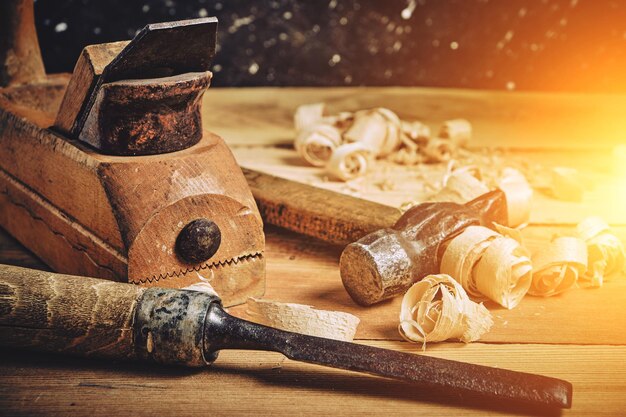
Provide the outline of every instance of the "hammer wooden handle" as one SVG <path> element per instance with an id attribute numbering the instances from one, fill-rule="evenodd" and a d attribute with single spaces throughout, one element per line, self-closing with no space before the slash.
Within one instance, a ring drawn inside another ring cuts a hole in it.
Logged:
<path id="1" fill-rule="evenodd" d="M 134 285 L 59 274 L 4 265 L 0 265 L 0 346 L 26 348 L 71 354 L 81 356 L 94 356 L 122 359 L 134 356 L 132 327 L 137 301 L 145 289 Z"/>
<path id="2" fill-rule="evenodd" d="M 323 240 L 330 243 L 345 246 L 374 231 L 393 226 L 403 213 L 399 209 L 346 195 L 249 169 L 241 168 L 255 199 L 264 222 Z"/>

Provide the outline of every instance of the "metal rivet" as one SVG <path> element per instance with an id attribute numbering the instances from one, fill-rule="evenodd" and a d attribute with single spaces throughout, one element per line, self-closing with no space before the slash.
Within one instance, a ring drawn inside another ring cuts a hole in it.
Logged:
<path id="1" fill-rule="evenodd" d="M 219 248 L 221 241 L 221 232 L 218 226 L 212 221 L 204 218 L 200 218 L 190 222 L 182 229 L 177 238 L 176 245 L 176 251 L 179 257 L 189 263 L 198 263 L 206 261 L 214 255 Z"/>

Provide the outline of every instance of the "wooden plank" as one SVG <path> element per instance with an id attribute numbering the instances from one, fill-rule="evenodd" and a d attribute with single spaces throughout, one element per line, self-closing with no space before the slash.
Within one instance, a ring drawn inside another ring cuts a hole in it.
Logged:
<path id="1" fill-rule="evenodd" d="M 401 297 L 369 307 L 362 307 L 355 304 L 344 289 L 339 275 L 338 264 L 341 247 L 331 247 L 319 241 L 266 226 L 267 286 L 264 298 L 280 301 L 308 304 L 318 308 L 349 312 L 361 318 L 356 339 L 402 340 L 397 331 Z M 526 296 L 515 310 L 507 310 L 492 303 L 485 304 L 493 315 L 495 323 L 491 331 L 484 335 L 480 341 L 499 343 L 626 344 L 626 318 L 622 312 L 626 303 L 626 277 L 615 277 L 599 289 L 574 289 L 562 295 L 549 298 Z M 531 250 L 536 250 L 556 233 L 572 233 L 572 227 L 532 227 L 523 233 Z M 231 309 L 233 314 L 247 318 L 244 305 Z M 622 240 L 626 242 L 626 228 L 618 228 L 617 233 Z"/>
<path id="2" fill-rule="evenodd" d="M 230 144 L 251 145 L 271 145 L 292 143 L 294 135 L 292 118 L 297 105 L 319 102 L 327 103 L 329 112 L 350 111 L 376 107 L 386 107 L 398 113 L 401 118 L 422 120 L 436 130 L 444 120 L 461 117 L 468 119 L 474 127 L 474 145 L 479 146 L 552 149 L 573 148 L 593 149 L 608 148 L 624 142 L 623 133 L 626 129 L 626 95 L 612 94 L 581 94 L 517 92 L 410 87 L 373 87 L 317 88 L 263 88 L 211 89 L 206 93 L 203 111 L 205 127 L 223 136 Z"/>
<path id="3" fill-rule="evenodd" d="M 338 263 L 341 247 L 332 247 L 320 241 L 268 226 L 266 230 L 266 260 L 267 276 L 265 298 L 279 301 L 309 304 L 318 308 L 345 311 L 353 314 L 362 319 L 355 338 L 371 340 L 402 340 L 397 331 L 400 298 L 369 307 L 361 307 L 354 303 L 343 287 L 338 270 Z M 616 277 L 598 289 L 574 289 L 562 295 L 549 298 L 526 296 L 517 308 L 509 311 L 492 303 L 486 304 L 494 318 L 494 327 L 480 339 L 484 342 L 501 343 L 622 344 L 626 345 L 626 318 L 622 312 L 626 303 L 626 277 Z M 554 234 L 572 232 L 570 227 L 533 227 L 523 233 L 531 250 L 536 250 Z M 0 240 L 0 262 L 19 264 L 33 262 L 32 258 L 15 256 L 20 246 L 5 235 L 4 239 Z M 229 309 L 236 316 L 248 318 L 245 305 Z M 617 233 L 622 240 L 626 240 L 626 228 L 618 228 Z"/>
<path id="4" fill-rule="evenodd" d="M 517 167 L 529 174 L 529 180 L 536 185 L 531 213 L 531 224 L 575 224 L 590 215 L 600 216 L 611 224 L 626 225 L 626 177 L 614 173 L 612 153 L 602 151 L 564 151 L 560 152 L 534 151 L 495 152 L 482 159 L 482 152 L 476 150 L 474 158 L 483 162 L 476 165 L 483 167 L 486 176 L 493 176 L 497 170 L 507 166 Z M 233 151 L 240 165 L 280 177 L 398 208 L 408 203 L 424 201 L 436 192 L 446 171 L 447 163 L 433 164 L 424 164 L 408 167 L 381 161 L 375 164 L 365 176 L 348 182 L 343 182 L 329 177 L 323 168 L 310 167 L 298 156 L 295 150 L 283 147 L 234 146 Z M 564 166 L 578 169 L 584 194 L 580 202 L 565 201 L 554 198 L 546 187 L 551 179 L 551 169 L 556 166 Z M 474 159 L 458 158 L 462 164 L 472 163 Z"/>
<path id="5" fill-rule="evenodd" d="M 125 413 L 139 416 L 159 414 L 178 415 L 360 415 L 426 415 L 441 416 L 527 415 L 533 411 L 513 405 L 465 401 L 443 394 L 434 395 L 409 385 L 358 374 L 290 361 L 276 353 L 241 351 L 223 351 L 215 364 L 205 371 L 158 367 L 154 365 L 120 364 L 15 352 L 2 352 L 3 361 L 0 365 L 0 407 L 5 415 L 47 415 L 51 414 L 105 416 L 118 414 L 122 406 Z M 620 416 L 626 408 L 626 346 L 477 345 L 443 344 L 429 350 L 427 355 L 553 376 L 569 380 L 574 386 L 573 408 L 563 412 L 562 416 Z M 416 353 L 415 347 L 405 342 L 367 342 L 380 347 Z"/>

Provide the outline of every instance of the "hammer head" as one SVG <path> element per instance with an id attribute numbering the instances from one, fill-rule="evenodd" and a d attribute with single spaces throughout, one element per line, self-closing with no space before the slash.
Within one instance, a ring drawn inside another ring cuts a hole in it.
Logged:
<path id="1" fill-rule="evenodd" d="M 443 243 L 462 232 L 467 226 L 480 224 L 491 228 L 494 222 L 506 224 L 507 220 L 506 199 L 502 191 L 497 190 L 486 194 L 464 205 L 443 202 L 433 203 L 424 203 L 413 207 L 403 214 L 392 228 L 378 230 L 347 246 L 342 253 L 340 260 L 340 270 L 343 283 L 347 291 L 356 302 L 362 305 L 370 305 L 403 293 L 415 282 L 427 275 L 438 273 Z"/>
<path id="2" fill-rule="evenodd" d="M 344 286 L 352 298 L 361 305 L 368 305 L 394 296 L 405 287 L 407 282 L 411 282 L 412 272 L 412 264 L 408 251 L 409 243 L 406 238 L 392 229 L 380 229 L 347 246 L 342 253 L 340 260 L 341 275 Z"/>

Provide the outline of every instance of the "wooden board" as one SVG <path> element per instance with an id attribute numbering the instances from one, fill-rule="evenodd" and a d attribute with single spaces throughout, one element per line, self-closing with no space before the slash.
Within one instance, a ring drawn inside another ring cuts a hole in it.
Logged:
<path id="1" fill-rule="evenodd" d="M 575 225 L 587 216 L 596 215 L 615 225 L 626 225 L 626 177 L 614 174 L 612 168 L 612 155 L 608 152 L 586 152 L 573 150 L 556 153 L 518 150 L 498 154 L 498 168 L 509 166 L 520 167 L 533 164 L 537 167 L 523 170 L 538 173 L 534 180 L 539 186 L 535 189 L 531 214 L 531 224 L 566 224 Z M 295 150 L 282 147 L 248 146 L 231 145 L 238 162 L 245 167 L 303 183 L 395 207 L 401 207 L 406 204 L 424 201 L 435 193 L 439 188 L 447 167 L 446 163 L 420 165 L 412 167 L 406 167 L 383 161 L 377 162 L 366 176 L 347 182 L 339 181 L 329 177 L 323 168 L 311 167 L 301 160 Z M 564 201 L 553 197 L 545 185 L 550 180 L 551 167 L 565 166 L 578 169 L 584 192 L 581 202 Z M 482 169 L 489 172 L 489 162 L 481 162 Z M 469 159 L 458 158 L 462 165 Z M 534 177 L 528 176 L 531 183 Z"/>
<path id="2" fill-rule="evenodd" d="M 626 302 L 626 277 L 616 277 L 598 289 L 575 289 L 559 296 L 549 298 L 526 296 L 516 309 L 508 310 L 493 303 L 485 304 L 492 313 L 495 322 L 493 328 L 482 337 L 481 341 L 497 343 L 590 344 L 626 344 L 626 317 L 623 313 Z M 268 253 L 267 272 L 267 288 L 264 298 L 287 302 L 310 304 L 317 308 L 338 310 L 352 313 L 362 319 L 355 338 L 369 340 L 402 340 L 397 330 L 401 299 L 397 298 L 369 307 L 361 307 L 354 303 L 343 287 L 338 269 L 338 262 L 341 248 L 332 248 L 323 243 L 309 239 L 278 229 L 266 228 Z M 571 232 L 571 228 L 557 227 L 533 227 L 523 233 L 531 249 L 537 249 L 554 234 Z M 244 305 L 230 310 L 235 314 L 248 319 Z M 619 237 L 626 242 L 626 228 L 619 228 Z"/>
<path id="3" fill-rule="evenodd" d="M 462 117 L 472 121 L 478 146 L 487 146 L 532 149 L 560 149 L 565 145 L 570 148 L 587 149 L 608 149 L 625 141 L 623 133 L 626 129 L 626 94 L 563 94 L 408 87 L 347 87 L 343 88 L 265 88 L 211 89 L 206 93 L 203 113 L 205 126 L 238 145 L 266 145 L 287 144 L 293 142 L 293 114 L 298 105 L 319 102 L 326 102 L 328 112 L 350 111 L 378 107 L 386 107 L 396 112 L 401 118 L 421 120 L 436 129 L 446 120 Z"/>
<path id="4" fill-rule="evenodd" d="M 1 352 L 4 361 L 0 364 L 0 409 L 3 415 L 30 415 L 99 416 L 124 415 L 143 416 L 166 415 L 231 416 L 235 415 L 272 416 L 376 416 L 383 415 L 406 416 L 525 416 L 542 414 L 515 406 L 460 401 L 456 398 L 444 395 L 433 396 L 409 385 L 367 376 L 291 361 L 276 353 L 241 351 L 222 351 L 215 365 L 202 371 L 194 370 L 110 363 L 80 359 L 54 357 L 15 352 Z M 562 416 L 623 416 L 626 387 L 626 346 L 478 345 L 444 344 L 428 351 L 428 355 L 517 370 L 547 374 L 572 381 L 574 387 L 573 408 L 564 412 Z M 415 352 L 407 343 L 380 341 L 366 344 L 409 352 Z"/>
<path id="5" fill-rule="evenodd" d="M 0 352 L 0 410 L 7 415 L 57 414 L 68 415 L 156 414 L 267 415 L 533 415 L 530 410 L 505 410 L 500 406 L 459 402 L 447 397 L 435 397 L 402 384 L 286 360 L 276 353 L 225 351 L 210 370 L 197 371 L 89 361 L 18 352 Z M 510 132 L 512 145 L 528 148 L 514 151 L 513 157 L 523 156 L 539 163 L 577 166 L 592 173 L 604 161 L 613 142 L 607 141 L 604 150 L 559 152 L 548 150 L 574 137 L 581 141 L 589 127 L 609 126 L 616 131 L 605 139 L 620 140 L 615 132 L 624 131 L 619 109 L 625 109 L 623 96 L 583 96 L 497 93 L 426 89 L 391 89 L 248 89 L 208 91 L 204 106 L 206 127 L 221 134 L 230 142 L 241 163 L 295 179 L 308 178 L 319 181 L 309 168 L 299 165 L 292 150 L 285 146 L 293 141 L 291 118 L 296 105 L 321 100 L 331 103 L 331 111 L 386 105 L 401 110 L 401 115 L 424 114 L 428 123 L 459 116 L 467 117 L 488 134 L 477 135 L 483 145 L 502 145 L 500 139 Z M 574 383 L 573 408 L 561 415 L 616 416 L 626 411 L 626 277 L 617 277 L 598 290 L 576 289 L 556 298 L 525 298 L 517 309 L 509 311 L 490 306 L 494 315 L 494 328 L 477 344 L 447 343 L 429 346 L 424 354 L 564 378 Z M 341 249 L 274 227 L 266 227 L 267 298 L 351 312 L 362 318 L 356 338 L 358 342 L 421 354 L 421 346 L 401 341 L 396 331 L 399 299 L 369 308 L 356 306 L 342 287 L 337 264 Z M 585 204 L 551 202 L 542 221 L 523 232 L 532 250 L 557 233 L 572 233 L 571 221 L 586 211 Z M 45 268 L 5 234 L 0 234 L 0 261 Z M 544 131 L 546 126 L 529 124 L 543 115 L 563 116 L 549 125 L 569 128 L 574 136 L 554 137 Z M 391 195 L 398 201 L 405 197 L 399 192 L 377 200 L 372 192 L 371 200 L 386 202 Z M 626 242 L 626 227 L 615 227 L 620 239 Z M 234 314 L 245 317 L 245 306 L 230 309 Z M 601 165 L 600 175 L 610 175 L 610 167 Z M 539 113 L 530 113 L 530 105 L 539 105 Z M 330 183 L 327 188 L 342 186 Z"/>
<path id="6" fill-rule="evenodd" d="M 5 415 L 55 414 L 72 415 L 110 415 L 121 411 L 141 415 L 168 413 L 179 415 L 205 414 L 210 411 L 212 415 L 294 415 L 379 415 L 383 413 L 406 415 L 529 415 L 530 410 L 506 409 L 501 406 L 461 402 L 445 396 L 432 397 L 425 392 L 417 392 L 408 385 L 392 382 L 383 383 L 375 378 L 289 361 L 280 354 L 244 351 L 224 351 L 212 368 L 202 371 L 94 361 L 20 352 L 0 352 L 4 360 L 0 364 L 0 408 Z M 498 316 L 493 330 L 481 344 L 444 343 L 429 346 L 425 354 L 439 357 L 548 375 L 566 379 L 574 384 L 573 408 L 562 415 L 617 416 L 626 406 L 626 348 L 623 310 L 626 286 L 617 282 L 597 290 L 577 290 L 578 303 L 556 298 L 541 301 L 551 302 L 550 310 L 527 297 L 509 319 L 510 328 Z M 267 297 L 353 312 L 362 319 L 357 338 L 360 343 L 421 354 L 421 346 L 399 341 L 395 332 L 397 304 L 396 300 L 371 309 L 355 306 L 342 289 L 336 265 L 339 250 L 297 235 L 274 228 L 267 228 L 268 287 Z M 0 262 L 46 268 L 3 232 L 0 236 Z M 540 237 L 559 229 L 534 228 Z M 613 317 L 600 325 L 592 319 L 604 315 Z M 243 307 L 231 309 L 236 315 L 245 316 Z M 499 343 L 493 343 L 492 334 L 500 338 Z M 536 337 L 540 344 L 526 343 Z M 626 236 L 626 231 L 620 229 L 620 236 Z"/>

